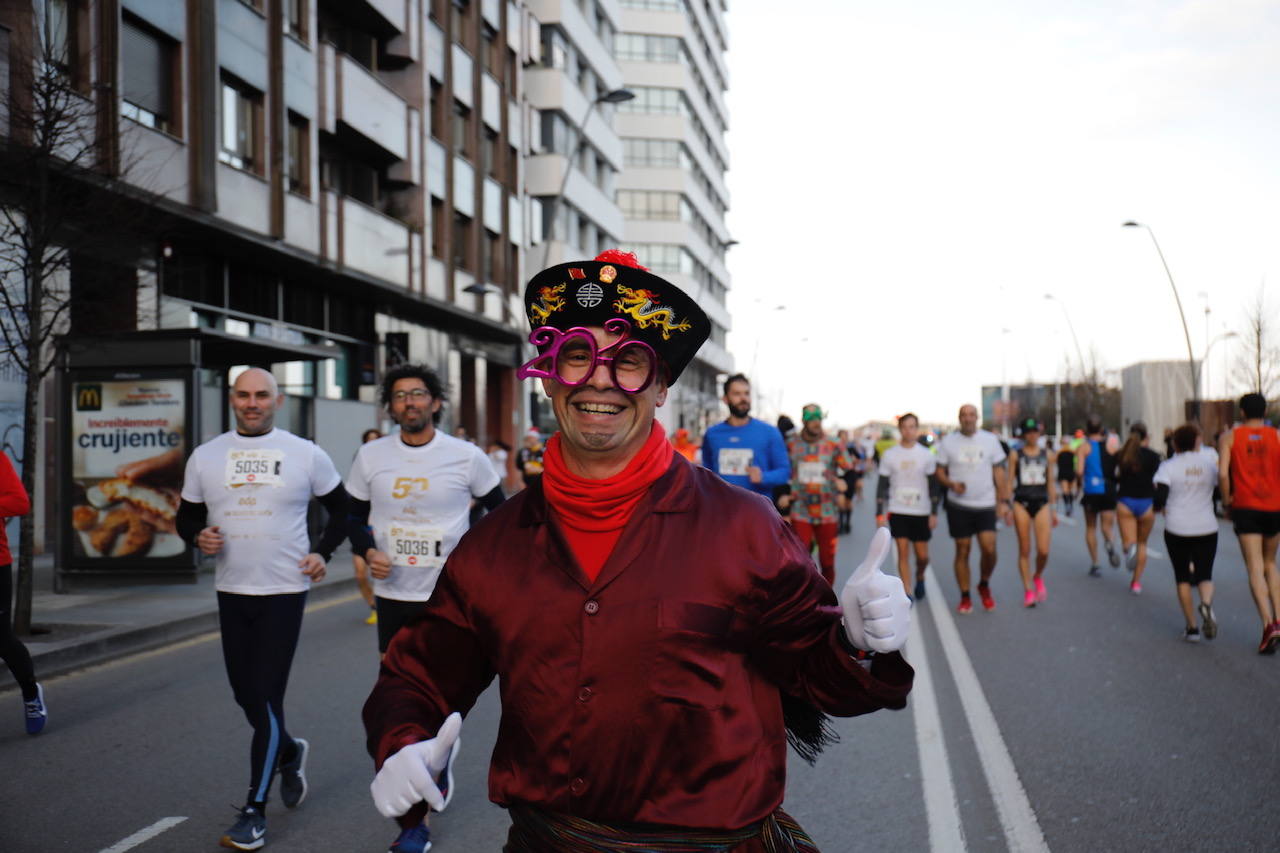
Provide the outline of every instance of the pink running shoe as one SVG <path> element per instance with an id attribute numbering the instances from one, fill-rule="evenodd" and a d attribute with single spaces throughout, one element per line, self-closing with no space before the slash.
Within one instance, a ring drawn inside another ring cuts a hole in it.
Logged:
<path id="1" fill-rule="evenodd" d="M 1032 608 L 1036 606 L 1037 598 L 1036 592 L 1032 590 L 1026 590 L 1024 596 L 1024 607 L 1028 608 Z"/>
<path id="2" fill-rule="evenodd" d="M 1047 600 L 1047 591 L 1042 577 L 1035 577 L 1034 581 L 1036 600 L 1041 603 Z"/>
<path id="3" fill-rule="evenodd" d="M 1130 590 L 1131 594 L 1136 595 L 1140 595 L 1142 592 L 1142 586 L 1140 582 L 1135 581 L 1130 584 Z"/>

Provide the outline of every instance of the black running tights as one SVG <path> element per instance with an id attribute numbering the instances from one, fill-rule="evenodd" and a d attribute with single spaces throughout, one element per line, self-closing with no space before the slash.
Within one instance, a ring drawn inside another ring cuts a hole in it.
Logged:
<path id="1" fill-rule="evenodd" d="M 12 569 L 11 564 L 0 565 L 0 659 L 3 659 L 22 691 L 25 700 L 35 699 L 37 695 L 35 673 L 29 652 L 13 631 L 11 610 L 12 590 Z"/>
<path id="2" fill-rule="evenodd" d="M 293 741 L 286 731 L 283 703 L 292 661 L 300 632 L 307 594 L 246 595 L 218 592 L 219 616 L 225 665 L 235 698 L 253 729 L 248 803 L 265 803 L 282 748 L 292 755 Z"/>

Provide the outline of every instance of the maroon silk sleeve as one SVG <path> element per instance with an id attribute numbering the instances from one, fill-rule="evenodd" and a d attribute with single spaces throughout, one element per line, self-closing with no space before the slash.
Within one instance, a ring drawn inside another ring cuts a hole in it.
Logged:
<path id="1" fill-rule="evenodd" d="M 467 615 L 467 609 L 450 577 L 451 560 L 446 566 L 423 613 L 399 631 L 393 639 L 382 662 L 379 677 L 363 708 L 368 750 L 378 769 L 390 755 L 405 746 L 433 737 L 445 718 L 455 710 L 466 715 L 495 674 Z"/>
<path id="2" fill-rule="evenodd" d="M 751 653 L 753 662 L 783 691 L 807 700 L 825 712 L 838 716 L 854 716 L 884 708 L 903 709 L 913 681 L 913 670 L 898 653 L 878 655 L 869 671 L 850 656 L 842 641 L 842 611 L 834 592 L 817 571 L 789 527 L 781 522 L 770 532 L 773 546 L 756 544 L 772 555 L 762 561 L 761 592 L 762 607 Z"/>

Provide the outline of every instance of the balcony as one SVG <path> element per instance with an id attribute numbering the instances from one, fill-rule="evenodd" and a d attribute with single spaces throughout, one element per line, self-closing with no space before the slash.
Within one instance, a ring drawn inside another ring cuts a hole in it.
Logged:
<path id="1" fill-rule="evenodd" d="M 410 156 L 408 104 L 367 69 L 326 43 L 322 48 L 322 85 L 325 95 L 321 126 L 329 132 L 336 133 L 339 121 L 400 161 Z"/>
<path id="2" fill-rule="evenodd" d="M 397 286 L 409 288 L 414 277 L 415 252 L 419 251 L 421 237 L 403 223 L 354 200 L 326 190 L 323 196 L 325 215 L 325 255 L 336 263 Z"/>

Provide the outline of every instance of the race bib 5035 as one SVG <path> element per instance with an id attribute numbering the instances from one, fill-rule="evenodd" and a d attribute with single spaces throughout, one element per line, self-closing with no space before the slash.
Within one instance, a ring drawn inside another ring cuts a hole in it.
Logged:
<path id="1" fill-rule="evenodd" d="M 733 475 L 744 476 L 748 473 L 747 469 L 752 464 L 753 452 L 750 448 L 722 448 L 719 452 L 717 462 L 720 475 Z"/>
<path id="2" fill-rule="evenodd" d="M 279 486 L 283 484 L 282 469 L 284 454 L 281 449 L 265 449 L 229 450 L 226 457 L 225 480 L 227 486 L 262 485 Z"/>

